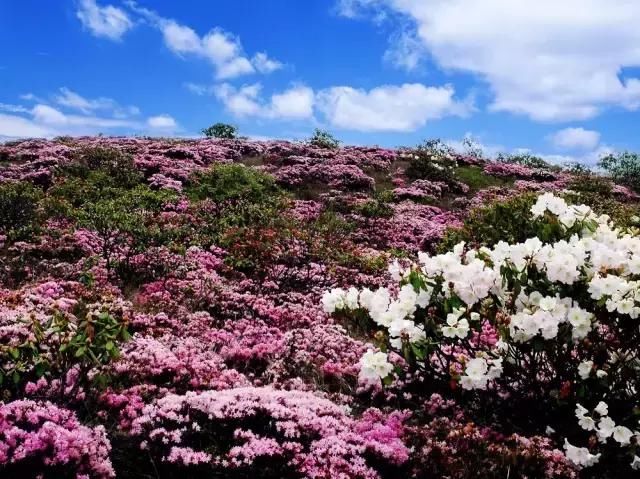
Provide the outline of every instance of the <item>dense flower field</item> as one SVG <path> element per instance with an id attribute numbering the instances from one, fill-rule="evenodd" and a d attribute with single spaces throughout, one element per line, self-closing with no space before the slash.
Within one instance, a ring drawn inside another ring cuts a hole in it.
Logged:
<path id="1" fill-rule="evenodd" d="M 397 150 L 370 147 L 324 148 L 301 143 L 236 140 L 185 140 L 93 137 L 19 141 L 0 148 L 0 477 L 93 478 L 245 477 L 250 478 L 623 478 L 640 476 L 640 322 L 640 240 L 637 196 L 626 188 L 586 173 L 459 155 L 433 145 Z"/>

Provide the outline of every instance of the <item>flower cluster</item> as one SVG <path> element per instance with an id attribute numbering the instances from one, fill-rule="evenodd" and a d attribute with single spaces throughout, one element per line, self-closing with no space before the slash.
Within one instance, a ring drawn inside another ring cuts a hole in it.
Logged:
<path id="1" fill-rule="evenodd" d="M 578 418 L 583 429 L 596 432 L 601 443 L 611 436 L 620 446 L 630 446 L 634 432 L 627 425 L 615 423 L 608 415 L 603 402 L 595 410 L 600 418 L 597 424 L 579 403 L 570 389 L 572 383 L 589 380 L 593 369 L 600 384 L 591 394 L 602 388 L 617 399 L 619 412 L 628 418 L 638 405 L 634 393 L 640 385 L 640 376 L 635 357 L 639 330 L 635 320 L 640 314 L 640 284 L 636 281 L 640 259 L 640 236 L 615 227 L 606 215 L 598 216 L 585 205 L 572 206 L 549 192 L 540 196 L 530 210 L 531 221 L 538 226 L 539 235 L 517 244 L 501 242 L 490 248 L 468 249 L 461 242 L 450 252 L 434 256 L 419 253 L 419 263 L 403 267 L 395 260 L 388 269 L 399 285 L 393 292 L 385 287 L 377 290 L 337 289 L 324 293 L 323 302 L 325 311 L 358 316 L 364 313 L 374 329 L 382 329 L 384 348 L 403 356 L 409 368 L 436 379 L 449 377 L 465 390 L 490 390 L 512 401 L 529 396 L 538 388 L 545 389 L 562 377 L 557 394 L 564 400 L 571 398 L 576 401 Z M 369 351 L 361 362 L 361 378 L 388 382 L 396 373 L 385 353 Z M 601 456 L 565 442 L 566 456 L 579 467 L 596 464 Z M 470 336 L 487 327 L 498 333 L 499 340 L 491 346 L 481 344 Z M 590 345 L 595 341 L 607 348 L 596 353 Z"/>

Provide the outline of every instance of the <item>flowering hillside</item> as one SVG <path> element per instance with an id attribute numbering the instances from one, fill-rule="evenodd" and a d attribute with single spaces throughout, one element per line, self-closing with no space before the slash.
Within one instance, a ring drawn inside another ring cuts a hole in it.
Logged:
<path id="1" fill-rule="evenodd" d="M 90 137 L 19 141 L 0 147 L 0 477 L 89 478 L 397 478 L 628 478 L 640 476 L 640 229 L 640 201 L 631 190 L 591 173 L 521 160 L 489 161 L 477 155 L 458 155 L 437 142 L 406 150 L 243 140 L 186 140 Z"/>

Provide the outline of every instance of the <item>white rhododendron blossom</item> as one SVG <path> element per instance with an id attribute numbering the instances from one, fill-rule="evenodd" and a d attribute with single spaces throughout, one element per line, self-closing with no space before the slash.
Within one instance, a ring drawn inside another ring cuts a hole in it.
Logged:
<path id="1" fill-rule="evenodd" d="M 583 467 L 587 467 L 591 466 L 595 464 L 599 461 L 601 454 L 592 454 L 587 448 L 572 446 L 565 438 L 565 443 L 564 445 L 566 457 L 573 463 L 578 466 Z"/>
<path id="2" fill-rule="evenodd" d="M 360 363 L 360 373 L 359 378 L 364 383 L 378 382 L 390 375 L 393 370 L 393 365 L 389 362 L 386 354 L 382 352 L 374 352 L 370 350 L 362 356 Z"/>
<path id="3" fill-rule="evenodd" d="M 485 360 L 484 358 L 475 358 L 468 361 L 465 369 L 464 374 L 461 378 L 461 384 L 463 388 L 468 390 L 475 389 L 486 389 L 488 381 L 499 377 L 502 372 L 502 360 L 500 359 Z"/>
<path id="4" fill-rule="evenodd" d="M 498 394 L 509 398 L 522 393 L 526 398 L 528 385 L 549 385 L 554 389 L 546 395 L 574 404 L 577 430 L 596 436 L 603 443 L 615 443 L 621 448 L 631 448 L 640 435 L 629 428 L 637 425 L 616 423 L 609 415 L 608 405 L 602 401 L 592 409 L 584 407 L 595 399 L 587 389 L 587 400 L 581 404 L 576 401 L 585 397 L 585 388 L 605 388 L 597 397 L 607 397 L 606 388 L 618 381 L 616 403 L 629 399 L 629 412 L 637 406 L 637 381 L 621 388 L 640 368 L 637 351 L 620 341 L 606 342 L 605 338 L 624 324 L 625 331 L 640 331 L 640 290 L 640 236 L 637 229 L 618 229 L 606 215 L 597 216 L 588 206 L 567 204 L 566 200 L 546 192 L 531 206 L 529 219 L 538 235 L 512 245 L 504 241 L 474 249 L 461 242 L 448 252 L 434 255 L 421 252 L 412 265 L 394 260 L 388 268 L 395 285 L 375 290 L 334 289 L 324 294 L 322 302 L 325 312 L 357 312 L 358 319 L 369 318 L 377 340 L 406 360 L 402 367 L 433 380 L 448 381 L 451 387 L 461 387 L 465 394 Z M 394 373 L 385 354 L 368 352 L 361 362 L 361 382 L 378 384 Z M 600 453 L 564 442 L 566 458 L 581 469 L 599 462 Z M 594 339 L 606 345 L 606 352 L 597 352 L 592 346 Z M 562 382 L 553 382 L 559 371 L 563 377 Z M 636 456 L 631 465 L 635 468 L 640 467 Z M 616 417 L 621 408 L 616 404 Z M 628 372 L 621 376 L 622 367 Z"/>

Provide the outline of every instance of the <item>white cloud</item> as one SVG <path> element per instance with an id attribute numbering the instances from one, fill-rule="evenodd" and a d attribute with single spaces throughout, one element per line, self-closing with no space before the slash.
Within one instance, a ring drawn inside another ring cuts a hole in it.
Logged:
<path id="1" fill-rule="evenodd" d="M 183 85 L 186 89 L 195 94 L 201 96 L 203 96 L 209 93 L 211 93 L 210 87 L 203 85 L 190 82 L 185 82 Z"/>
<path id="2" fill-rule="evenodd" d="M 256 69 L 261 73 L 266 74 L 271 73 L 280 69 L 283 67 L 282 63 L 276 60 L 269 58 L 267 54 L 263 52 L 259 52 L 254 55 L 252 62 Z"/>
<path id="3" fill-rule="evenodd" d="M 177 123 L 174 118 L 166 114 L 161 115 L 149 117 L 147 121 L 147 125 L 154 130 L 175 131 L 178 127 Z"/>
<path id="4" fill-rule="evenodd" d="M 217 87 L 214 92 L 215 96 L 222 102 L 227 110 L 232 114 L 239 117 L 252 116 L 262 116 L 263 108 L 260 103 L 259 96 L 261 88 L 261 84 L 246 85 L 240 88 L 236 88 L 229 84 L 225 83 Z"/>
<path id="5" fill-rule="evenodd" d="M 569 150 L 592 150 L 596 148 L 600 141 L 600 132 L 585 129 L 580 127 L 578 128 L 566 128 L 558 131 L 549 138 L 557 148 Z"/>
<path id="6" fill-rule="evenodd" d="M 271 115 L 278 118 L 311 118 L 313 115 L 314 97 L 314 93 L 312 89 L 306 86 L 300 85 L 291 88 L 281 93 L 275 94 L 271 97 L 269 109 Z"/>
<path id="7" fill-rule="evenodd" d="M 454 98 L 454 88 L 448 85 L 440 87 L 429 87 L 421 84 L 387 85 L 378 87 L 368 91 L 345 86 L 328 88 L 315 92 L 309 87 L 304 85 L 295 85 L 283 91 L 274 93 L 269 97 L 262 96 L 262 86 L 258 83 L 236 87 L 225 82 L 213 88 L 212 92 L 223 104 L 226 110 L 235 116 L 296 120 L 313 120 L 315 110 L 324 115 L 327 124 L 340 129 L 363 131 L 391 131 L 400 132 L 413 131 L 425 125 L 428 121 L 448 116 L 464 116 L 474 110 L 470 100 L 459 101 Z M 207 87 L 190 84 L 188 88 L 198 94 L 204 94 L 210 91 Z"/>
<path id="8" fill-rule="evenodd" d="M 23 106 L 19 105 L 8 104 L 4 103 L 0 103 L 0 111 L 3 111 L 13 113 L 25 113 L 30 112 L 28 111 L 30 110 Z"/>
<path id="9" fill-rule="evenodd" d="M 506 111 L 526 115 L 535 120 L 546 121 L 561 121 L 587 119 L 598 115 L 603 109 L 613 106 L 634 110 L 640 108 L 640 79 L 622 76 L 623 68 L 640 66 L 640 28 L 640 2 L 625 0 L 484 0 L 341 0 L 342 13 L 351 17 L 368 10 L 378 15 L 381 10 L 403 15 L 413 23 L 424 46 L 440 68 L 476 74 L 489 85 L 493 98 L 490 108 L 495 111 Z"/>
<path id="10" fill-rule="evenodd" d="M 202 37 L 189 26 L 180 24 L 174 20 L 161 17 L 156 12 L 140 7 L 134 1 L 127 1 L 127 5 L 137 13 L 141 15 L 161 31 L 165 44 L 169 50 L 180 56 L 191 55 L 206 59 L 214 66 L 217 80 L 229 79 L 258 72 L 267 74 L 281 68 L 281 63 L 268 57 L 265 53 L 257 53 L 251 60 L 246 56 L 238 37 L 219 28 L 212 29 Z"/>
<path id="11" fill-rule="evenodd" d="M 54 136 L 58 133 L 53 129 L 44 125 L 40 125 L 29 119 L 20 116 L 0 114 L 0 138 L 14 138 L 37 137 L 45 137 Z"/>
<path id="12" fill-rule="evenodd" d="M 102 97 L 91 99 L 86 98 L 68 88 L 64 87 L 59 89 L 59 94 L 54 97 L 55 102 L 59 105 L 72 109 L 77 110 L 85 114 L 90 114 L 96 111 L 105 111 L 117 118 L 126 118 L 130 116 L 138 115 L 140 112 L 138 108 L 134 106 L 121 106 L 114 100 L 110 98 Z M 41 98 L 39 101 L 42 102 Z"/>
<path id="13" fill-rule="evenodd" d="M 115 129 L 119 128 L 130 129 L 140 129 L 141 125 L 139 122 L 130 120 L 114 118 L 108 118 L 86 115 L 67 114 L 51 106 L 42 104 L 38 104 L 32 109 L 31 114 L 35 122 L 44 125 L 57 128 L 66 128 L 70 132 L 96 131 L 102 128 L 107 129 Z"/>
<path id="14" fill-rule="evenodd" d="M 246 85 L 240 88 L 236 88 L 226 83 L 217 87 L 214 92 L 217 97 L 224 105 L 227 110 L 235 116 L 244 117 L 250 116 L 277 119 L 308 119 L 313 116 L 314 94 L 312 89 L 303 85 L 297 85 L 279 93 L 273 94 L 268 101 L 261 98 L 260 94 L 262 89 L 261 84 Z"/>
<path id="15" fill-rule="evenodd" d="M 386 51 L 383 58 L 387 62 L 398 68 L 403 69 L 410 72 L 416 70 L 420 65 L 425 55 L 425 47 L 414 31 L 403 30 L 392 36 L 390 40 L 390 46 Z"/>
<path id="16" fill-rule="evenodd" d="M 109 5 L 102 7 L 98 5 L 95 0 L 80 0 L 76 14 L 85 28 L 87 28 L 94 36 L 107 38 L 113 40 L 120 40 L 125 33 L 133 27 L 133 23 L 130 19 L 126 12 L 119 8 Z"/>
<path id="17" fill-rule="evenodd" d="M 49 137 L 60 135 L 90 135 L 98 133 L 116 133 L 173 132 L 179 129 L 177 122 L 170 116 L 166 114 L 149 117 L 145 122 L 131 117 L 140 113 L 136 107 L 122 107 L 114 100 L 102 97 L 93 100 L 85 98 L 69 89 L 63 88 L 53 97 L 56 107 L 32 94 L 22 95 L 23 99 L 37 101 L 33 106 L 13 105 L 0 103 L 0 111 L 7 111 L 12 114 L 0 114 L 0 138 Z"/>
<path id="18" fill-rule="evenodd" d="M 342 129 L 364 131 L 391 131 L 400 132 L 413 131 L 423 126 L 429 121 L 452 115 L 464 116 L 471 110 L 470 104 L 454 100 L 454 88 L 448 85 L 440 87 L 430 87 L 420 84 L 405 84 L 400 86 L 386 85 L 367 91 L 350 87 L 334 87 L 321 91 L 318 95 L 318 107 L 324 114 L 331 125 Z"/>

